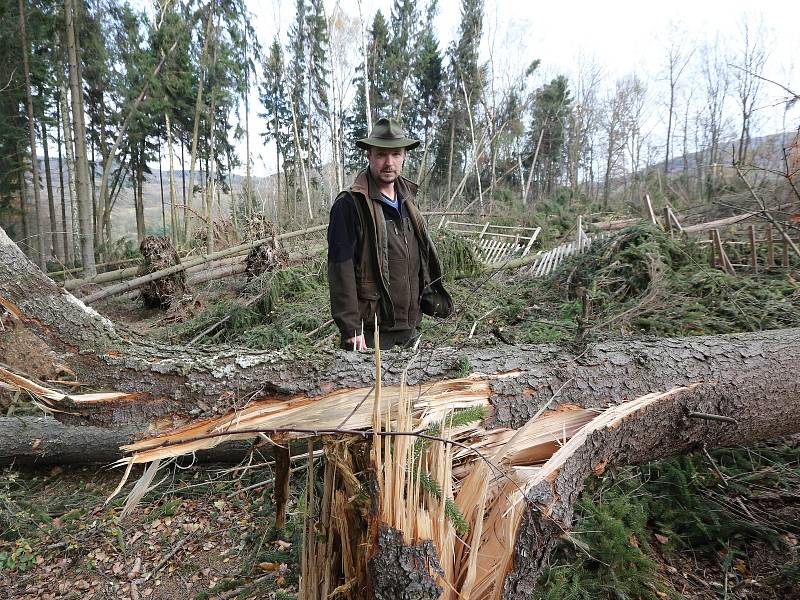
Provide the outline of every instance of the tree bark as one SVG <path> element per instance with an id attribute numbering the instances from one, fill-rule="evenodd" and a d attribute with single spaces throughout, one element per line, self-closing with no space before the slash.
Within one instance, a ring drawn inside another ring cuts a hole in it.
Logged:
<path id="1" fill-rule="evenodd" d="M 66 192 L 64 184 L 64 163 L 62 150 L 61 127 L 61 92 L 60 88 L 56 90 L 56 133 L 58 164 L 60 206 L 62 229 L 61 234 L 64 261 L 65 267 L 70 267 L 74 265 L 74 257 L 72 254 L 68 239 L 68 231 L 69 227 L 67 219 L 66 200 Z"/>
<path id="2" fill-rule="evenodd" d="M 537 420 L 546 408 L 557 414 L 582 410 L 590 420 L 581 437 L 575 433 L 564 446 L 551 440 L 552 452 L 561 447 L 541 468 L 543 476 L 526 479 L 513 561 L 498 571 L 504 598 L 528 598 L 557 538 L 570 527 L 574 505 L 586 477 L 609 466 L 639 463 L 703 447 L 755 441 L 800 431 L 800 358 L 796 351 L 800 338 L 800 328 L 733 335 L 611 341 L 578 347 L 550 344 L 455 350 L 443 348 L 418 357 L 384 352 L 383 389 L 398 383 L 408 362 L 407 383 L 422 394 L 437 379 L 452 378 L 467 360 L 490 414 L 482 425 L 486 430 L 503 427 L 518 429 Z M 129 426 L 152 432 L 169 430 L 182 423 L 213 419 L 259 401 L 297 406 L 329 401 L 335 391 L 366 394 L 375 380 L 372 356 L 355 353 L 330 352 L 306 356 L 292 349 L 256 352 L 238 348 L 188 349 L 158 343 L 118 327 L 62 290 L 31 264 L 0 229 L 0 305 L 60 352 L 79 379 L 102 389 L 128 393 L 124 399 L 87 401 L 63 399 L 56 406 L 77 415 L 58 414 L 59 419 L 107 427 Z M 618 415 L 601 423 L 593 415 Z M 503 491 L 516 493 L 521 485 Z M 287 418 L 286 427 L 298 427 Z"/>
<path id="3" fill-rule="evenodd" d="M 94 237 L 90 199 L 91 195 L 90 187 L 88 162 L 86 143 L 87 138 L 84 119 L 82 91 L 81 86 L 79 50 L 77 40 L 77 31 L 74 21 L 74 5 L 72 0 L 65 0 L 65 23 L 67 35 L 67 50 L 69 66 L 69 78 L 72 114 L 73 136 L 75 148 L 76 186 L 76 195 L 79 218 L 80 246 L 81 250 L 82 264 L 86 276 L 92 276 L 96 274 L 94 250 Z"/>
<path id="4" fill-rule="evenodd" d="M 42 142 L 44 159 L 45 178 L 47 190 L 52 250 L 60 263 L 64 264 L 66 260 L 65 254 L 58 235 L 58 229 L 56 211 L 53 190 L 49 151 L 49 143 L 46 124 L 46 116 L 43 111 L 41 123 Z"/>
<path id="5" fill-rule="evenodd" d="M 78 427 L 66 425 L 50 417 L 0 417 L 0 465 L 32 465 L 37 466 L 58 464 L 65 465 L 109 464 L 119 459 L 122 455 L 119 447 L 135 440 L 142 433 L 135 427 L 104 428 L 89 426 Z M 252 448 L 252 444 L 248 442 L 236 442 L 218 447 L 209 452 L 198 453 L 197 460 L 212 462 L 237 462 L 245 458 Z"/>
<path id="6" fill-rule="evenodd" d="M 59 70 L 59 81 L 61 116 L 61 127 L 64 137 L 64 143 L 67 172 L 67 188 L 69 195 L 70 211 L 69 230 L 71 263 L 72 267 L 78 263 L 78 257 L 81 253 L 81 247 L 79 241 L 77 198 L 74 151 L 73 132 L 70 121 L 70 111 L 67 89 Z"/>
<path id="7" fill-rule="evenodd" d="M 32 98 L 32 90 L 29 65 L 24 6 L 23 0 L 19 0 L 18 4 L 19 18 L 19 30 L 22 48 L 23 68 L 26 90 L 26 103 L 28 123 L 33 194 L 35 207 L 37 243 L 39 266 L 43 271 L 47 271 L 47 261 L 49 257 L 45 244 L 44 230 L 40 216 L 41 205 L 40 192 L 40 184 L 38 168 L 38 160 L 36 146 L 35 119 Z"/>

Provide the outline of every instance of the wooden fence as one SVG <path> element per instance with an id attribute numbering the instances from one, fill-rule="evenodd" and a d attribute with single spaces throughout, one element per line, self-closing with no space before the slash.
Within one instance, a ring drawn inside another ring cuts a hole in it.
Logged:
<path id="1" fill-rule="evenodd" d="M 743 225 L 731 226 L 724 230 L 718 227 L 708 230 L 708 240 L 698 240 L 698 244 L 710 246 L 709 260 L 712 267 L 722 269 L 734 276 L 739 268 L 753 273 L 780 268 L 788 268 L 790 264 L 790 255 L 792 251 L 792 241 L 788 234 L 776 234 L 771 223 L 751 223 Z"/>
<path id="2" fill-rule="evenodd" d="M 447 220 L 444 227 L 461 236 L 475 247 L 479 258 L 483 263 L 489 265 L 501 263 L 516 258 L 521 258 L 527 256 L 541 231 L 540 227 L 535 228 L 494 225 L 489 221 L 482 223 L 475 223 Z"/>

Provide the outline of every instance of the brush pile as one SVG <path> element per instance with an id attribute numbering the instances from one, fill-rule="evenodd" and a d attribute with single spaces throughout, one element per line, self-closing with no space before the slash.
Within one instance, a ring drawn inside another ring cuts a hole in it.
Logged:
<path id="1" fill-rule="evenodd" d="M 568 301 L 575 303 L 580 294 L 585 293 L 590 300 L 592 308 L 591 327 L 594 331 L 649 334 L 667 337 L 685 335 L 701 335 L 793 327 L 800 324 L 800 286 L 789 271 L 776 271 L 755 275 L 743 273 L 733 276 L 709 266 L 708 250 L 688 239 L 673 239 L 657 228 L 649 225 L 638 225 L 621 231 L 618 235 L 595 243 L 590 250 L 568 262 L 554 274 L 552 284 L 566 295 Z"/>
<path id="2" fill-rule="evenodd" d="M 186 277 L 185 272 L 181 271 L 170 276 L 161 278 L 146 284 L 141 290 L 141 298 L 146 308 L 167 308 L 180 303 L 187 291 Z M 145 236 L 140 245 L 140 252 L 142 256 L 142 261 L 137 276 L 144 276 L 180 263 L 179 257 L 169 238 L 162 236 Z"/>

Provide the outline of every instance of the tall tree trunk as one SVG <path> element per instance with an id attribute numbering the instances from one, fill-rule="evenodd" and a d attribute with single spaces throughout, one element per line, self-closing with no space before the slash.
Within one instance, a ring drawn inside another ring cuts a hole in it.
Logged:
<path id="1" fill-rule="evenodd" d="M 99 248 L 103 246 L 102 231 L 100 224 L 102 217 L 99 213 L 97 200 L 96 185 L 96 146 L 93 140 L 90 143 L 91 157 L 89 173 L 91 179 L 90 183 L 92 215 L 92 226 L 93 230 L 95 247 Z M 110 238 L 106 241 L 110 242 Z"/>
<path id="2" fill-rule="evenodd" d="M 68 188 L 70 204 L 70 236 L 71 242 L 70 247 L 73 258 L 72 265 L 76 264 L 82 250 L 80 242 L 78 205 L 76 183 L 73 131 L 70 121 L 70 110 L 67 89 L 62 76 L 59 76 L 59 83 L 60 87 L 62 128 L 64 135 L 64 144 L 66 155 Z"/>
<path id="3" fill-rule="evenodd" d="M 249 107 L 250 81 L 249 75 L 250 71 L 249 63 L 245 65 L 245 87 L 244 92 L 245 114 L 245 132 L 246 174 L 245 183 L 246 187 L 244 196 L 245 210 L 245 214 L 248 218 L 253 214 L 254 210 L 252 188 L 252 168 L 250 145 L 250 121 L 249 116 L 250 112 Z M 248 31 L 247 24 L 243 23 L 244 39 L 244 51 L 245 57 L 249 56 L 248 51 Z M 236 214 L 235 204 L 233 209 L 234 219 Z M 231 194 L 233 194 L 233 189 L 231 186 Z"/>
<path id="4" fill-rule="evenodd" d="M 159 179 L 160 191 L 161 206 L 162 218 L 162 235 L 166 237 L 166 216 L 165 199 L 163 181 L 162 156 L 161 148 L 161 144 L 159 142 L 158 151 Z"/>
<path id="5" fill-rule="evenodd" d="M 168 109 L 165 113 L 165 120 L 169 159 L 169 182 L 170 204 L 170 217 L 171 239 L 174 246 L 177 247 L 178 241 L 178 231 L 176 205 L 176 193 L 174 177 L 174 158 L 173 139 L 171 123 Z"/>
<path id="6" fill-rule="evenodd" d="M 450 118 L 449 154 L 447 176 L 447 193 L 448 205 L 452 200 L 452 178 L 453 172 L 454 150 L 455 126 L 455 120 L 453 115 L 451 113 Z"/>
<path id="7" fill-rule="evenodd" d="M 192 207 L 194 180 L 194 168 L 197 156 L 197 149 L 199 134 L 199 128 L 202 109 L 202 100 L 206 70 L 206 62 L 208 51 L 208 46 L 211 35 L 211 29 L 214 12 L 214 2 L 212 1 L 209 5 L 202 51 L 198 68 L 199 72 L 198 88 L 195 105 L 191 152 L 190 159 L 188 190 L 188 195 L 185 199 L 184 220 L 184 239 L 188 242 L 191 232 L 191 224 L 190 213 Z"/>
<path id="8" fill-rule="evenodd" d="M 57 221 L 56 210 L 53 191 L 53 186 L 50 162 L 49 149 L 49 143 L 46 124 L 46 118 L 43 113 L 41 123 L 42 142 L 44 159 L 45 175 L 47 190 L 51 239 L 52 248 L 58 261 L 63 265 L 66 260 L 64 249 L 58 234 L 59 230 Z"/>
<path id="9" fill-rule="evenodd" d="M 69 240 L 68 232 L 70 228 L 67 218 L 66 197 L 66 192 L 64 182 L 64 170 L 62 146 L 62 91 L 59 87 L 56 92 L 56 112 L 57 118 L 56 122 L 58 161 L 59 185 L 62 228 L 61 232 L 62 240 L 62 247 L 64 251 L 64 260 L 68 266 L 74 266 L 74 256 Z"/>
<path id="10" fill-rule="evenodd" d="M 92 276 L 96 274 L 95 258 L 94 253 L 94 234 L 92 225 L 91 198 L 85 128 L 81 82 L 79 71 L 80 63 L 77 29 L 74 20 L 75 14 L 73 0 L 64 0 L 65 6 L 65 24 L 67 35 L 67 50 L 69 65 L 69 76 L 71 101 L 74 132 L 76 175 L 76 187 L 82 263 L 84 276 Z"/>
<path id="11" fill-rule="evenodd" d="M 181 155 L 180 159 L 182 172 L 181 174 L 182 178 L 182 200 L 184 207 L 187 205 L 188 197 L 187 199 L 186 179 L 185 160 L 184 153 L 185 145 L 183 139 L 180 139 Z M 184 219 L 187 212 L 184 209 Z M 187 225 L 184 222 L 184 232 Z"/>
<path id="12" fill-rule="evenodd" d="M 280 205 L 283 199 L 281 192 L 281 146 L 279 142 L 279 123 L 277 107 L 273 112 L 273 125 L 275 133 L 276 159 L 277 196 L 275 202 L 275 221 L 279 228 L 280 226 Z M 286 200 L 288 205 L 288 183 L 284 187 L 287 198 Z"/>
<path id="13" fill-rule="evenodd" d="M 145 161 L 144 140 L 135 145 L 136 161 L 136 169 L 134 194 L 137 234 L 137 239 L 140 244 L 145 236 L 145 221 L 144 210 L 143 187 Z"/>
<path id="14" fill-rule="evenodd" d="M 32 97 L 32 91 L 28 58 L 28 50 L 24 6 L 23 0 L 18 0 L 19 20 L 19 30 L 22 48 L 24 78 L 26 87 L 26 102 L 29 138 L 33 193 L 35 208 L 38 256 L 39 265 L 42 270 L 46 272 L 49 253 L 46 248 L 44 231 L 40 214 L 41 205 L 40 190 L 40 185 L 36 147 L 35 121 Z"/>
<path id="15" fill-rule="evenodd" d="M 302 156 L 300 143 L 299 132 L 297 121 L 296 104 L 293 99 L 290 103 L 293 127 L 295 154 L 295 164 L 299 164 L 300 169 L 302 176 L 309 217 L 309 219 L 313 219 L 313 215 L 311 203 L 309 181 L 305 161 Z M 295 170 L 295 179 L 296 177 L 296 168 Z"/>
<path id="16" fill-rule="evenodd" d="M 18 146 L 17 151 L 17 164 L 20 166 L 17 172 L 19 195 L 20 211 L 23 233 L 23 239 L 21 243 L 26 256 L 31 257 L 35 256 L 35 250 L 30 244 L 31 232 L 29 220 L 28 210 L 27 187 L 25 179 L 24 159 L 23 155 Z"/>
<path id="17" fill-rule="evenodd" d="M 213 206 L 215 191 L 216 143 L 216 95 L 217 87 L 212 79 L 210 95 L 208 122 L 209 130 L 209 154 L 206 171 L 207 175 L 205 210 L 206 226 L 206 240 L 208 253 L 214 253 L 214 227 Z M 210 68 L 210 72 L 215 74 L 217 63 L 218 41 L 219 30 L 218 25 L 215 23 L 212 38 L 214 43 Z M 210 161 L 210 169 L 208 163 Z"/>

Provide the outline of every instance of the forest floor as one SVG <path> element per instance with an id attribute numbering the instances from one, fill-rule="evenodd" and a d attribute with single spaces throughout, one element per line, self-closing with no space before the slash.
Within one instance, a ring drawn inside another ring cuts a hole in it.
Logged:
<path id="1" fill-rule="evenodd" d="M 126 491 L 107 502 L 122 473 L 102 467 L 8 467 L 0 470 L 0 598 L 295 598 L 298 577 L 304 473 L 293 479 L 286 530 L 273 530 L 271 468 L 255 457 L 251 468 L 178 462 L 130 516 L 120 517 Z M 587 481 L 572 532 L 564 538 L 542 577 L 537 598 L 800 599 L 800 438 L 794 436 L 749 447 L 723 448 L 612 471 Z M 643 226 L 627 230 L 563 265 L 552 277 L 534 282 L 523 272 L 479 276 L 468 252 L 453 239 L 440 239 L 446 271 L 455 277 L 447 284 L 461 310 L 456 318 L 441 324 L 425 321 L 423 345 L 480 346 L 509 343 L 566 342 L 647 335 L 674 336 L 800 326 L 800 290 L 797 267 L 734 277 L 710 268 L 703 249 Z M 246 283 L 242 277 L 209 284 L 195 294 L 195 303 L 178 315 L 144 309 L 130 301 L 113 300 L 97 309 L 140 330 L 181 344 L 226 316 L 230 318 L 196 343 L 221 342 L 264 348 L 295 344 L 311 349 L 333 348 L 337 342 L 333 326 L 328 323 L 324 263 L 317 257 L 302 265 Z M 25 360 L 28 373 L 45 379 L 59 369 L 33 341 L 20 332 L 0 331 L 0 335 L 22 340 L 38 361 Z M 5 405 L 6 413 L 23 414 L 30 408 L 19 398 Z M 589 298 L 589 320 L 583 321 L 581 295 Z M 240 299 L 259 294 L 262 299 L 246 308 Z"/>

